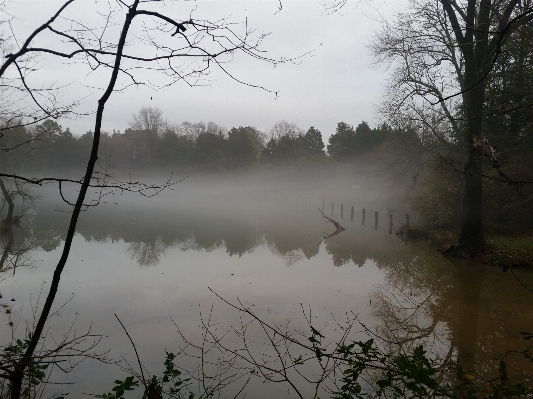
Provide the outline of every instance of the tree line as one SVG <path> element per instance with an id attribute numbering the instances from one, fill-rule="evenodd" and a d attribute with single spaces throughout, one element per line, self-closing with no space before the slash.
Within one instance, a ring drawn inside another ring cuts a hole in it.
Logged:
<path id="1" fill-rule="evenodd" d="M 358 156 L 370 151 L 381 143 L 401 140 L 406 133 L 385 124 L 372 128 L 364 121 L 355 128 L 344 122 L 338 123 L 335 133 L 330 136 L 327 148 L 324 143 L 322 132 L 312 126 L 305 131 L 294 124 L 283 121 L 277 123 L 267 133 L 250 126 L 233 127 L 229 130 L 213 122 L 205 123 L 193 123 L 185 122 L 179 125 L 172 125 L 163 121 L 161 110 L 147 107 L 142 109 L 134 115 L 129 127 L 123 132 L 102 133 L 99 154 L 99 165 L 112 173 L 140 170 L 171 170 L 205 172 L 215 172 L 245 170 L 274 167 L 298 167 L 305 169 L 316 167 L 330 168 L 337 162 L 347 162 L 356 160 Z M 54 174 L 82 170 L 90 152 L 93 138 L 92 130 L 78 136 L 68 128 L 64 129 L 56 120 L 49 119 L 31 129 L 20 126 L 5 130 L 0 140 L 0 147 L 9 149 L 0 160 L 2 170 L 20 173 L 27 171 L 37 171 Z"/>

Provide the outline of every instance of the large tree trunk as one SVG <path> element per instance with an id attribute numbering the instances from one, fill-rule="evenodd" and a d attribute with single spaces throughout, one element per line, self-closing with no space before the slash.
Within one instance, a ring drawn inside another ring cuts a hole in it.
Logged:
<path id="1" fill-rule="evenodd" d="M 468 156 L 464 169 L 465 172 L 463 184 L 462 205 L 462 219 L 460 237 L 460 246 L 465 254 L 473 256 L 481 250 L 482 250 L 485 244 L 485 240 L 483 230 L 482 213 L 482 199 L 481 156 L 470 150 Z"/>
<path id="2" fill-rule="evenodd" d="M 441 0 L 455 34 L 463 56 L 464 68 L 464 78 L 462 86 L 465 122 L 464 126 L 465 130 L 464 141 L 467 148 L 467 158 L 464 167 L 464 173 L 462 199 L 462 217 L 460 239 L 457 255 L 468 255 L 473 256 L 480 252 L 485 246 L 482 217 L 482 153 L 474 148 L 475 137 L 483 138 L 483 115 L 485 99 L 486 78 L 491 56 L 488 43 L 489 36 L 492 1 L 488 0 L 468 0 L 465 12 L 459 18 L 450 0 Z M 460 19 L 464 27 L 462 31 Z"/>
<path id="3" fill-rule="evenodd" d="M 463 255 L 474 256 L 484 248 L 485 244 L 485 240 L 483 230 L 483 219 L 482 160 L 482 153 L 474 148 L 474 137 L 483 137 L 483 107 L 485 96 L 485 86 L 484 82 L 479 82 L 475 87 L 470 90 L 464 95 L 465 101 L 465 108 L 467 120 L 466 127 L 467 159 L 464 168 L 462 200 L 462 215 L 460 239 L 460 249 Z"/>

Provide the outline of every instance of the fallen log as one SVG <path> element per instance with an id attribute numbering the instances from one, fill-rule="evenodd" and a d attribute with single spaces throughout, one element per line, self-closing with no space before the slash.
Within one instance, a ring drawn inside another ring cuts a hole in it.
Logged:
<path id="1" fill-rule="evenodd" d="M 333 219 L 326 216 L 324 214 L 320 208 L 318 208 L 323 217 L 333 224 L 336 228 L 334 232 L 330 234 L 326 234 L 325 236 L 321 238 L 320 242 L 317 244 L 319 245 L 325 240 L 334 236 L 346 230 L 346 229 Z"/>
<path id="2" fill-rule="evenodd" d="M 324 215 L 324 214 L 320 208 L 318 208 L 323 217 L 333 224 L 339 232 L 342 231 L 347 230 L 343 227 L 337 222 L 331 218 L 328 217 Z"/>

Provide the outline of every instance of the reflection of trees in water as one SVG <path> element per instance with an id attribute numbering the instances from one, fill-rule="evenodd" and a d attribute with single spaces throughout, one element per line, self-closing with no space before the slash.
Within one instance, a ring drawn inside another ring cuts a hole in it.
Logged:
<path id="1" fill-rule="evenodd" d="M 297 251 L 291 251 L 284 255 L 285 261 L 286 266 L 290 266 L 294 264 L 303 259 L 305 255 L 304 256 L 303 252 Z"/>
<path id="2" fill-rule="evenodd" d="M 317 255 L 319 251 L 319 247 L 317 239 L 317 233 L 306 226 L 296 223 L 288 223 L 287 220 L 276 220 L 275 222 L 262 224 L 259 229 L 263 232 L 261 239 L 267 246 L 272 253 L 282 258 L 285 265 L 290 266 L 295 264 L 305 258 L 309 259 Z"/>
<path id="3" fill-rule="evenodd" d="M 326 241 L 326 251 L 332 256 L 333 264 L 338 267 L 345 265 L 351 261 L 360 268 L 371 255 L 365 249 L 355 245 L 349 245 L 348 241 L 349 239 L 349 235 L 345 234 Z"/>
<path id="4" fill-rule="evenodd" d="M 379 322 L 377 333 L 388 341 L 395 350 L 400 347 L 406 350 L 420 344 L 432 348 L 434 355 L 444 359 L 452 358 L 467 369 L 473 370 L 486 376 L 495 375 L 499 364 L 492 358 L 503 356 L 507 350 L 522 346 L 518 332 L 531 329 L 533 318 L 530 312 L 531 294 L 517 285 L 513 278 L 496 269 L 469 263 L 452 263 L 429 251 L 419 250 L 416 255 L 402 261 L 377 264 L 386 276 L 386 282 L 377 288 L 372 297 L 373 314 Z M 515 377 L 524 379 L 532 370 L 532 365 L 517 357 L 510 357 L 507 368 L 517 371 Z"/>
<path id="5" fill-rule="evenodd" d="M 127 250 L 140 266 L 152 266 L 158 264 L 161 256 L 165 253 L 168 248 L 168 246 L 158 238 L 154 241 L 144 242 L 134 242 L 130 244 Z"/>
<path id="6" fill-rule="evenodd" d="M 27 266 L 31 266 L 31 258 L 27 257 L 27 252 L 31 250 L 33 246 L 32 240 L 20 233 L 16 234 L 15 230 L 20 231 L 20 220 L 24 214 L 15 215 L 15 208 L 23 209 L 26 202 L 34 203 L 34 198 L 23 185 L 19 185 L 16 181 L 12 182 L 7 180 L 0 179 L 0 213 L 7 207 L 5 218 L 0 218 L 0 272 L 4 274 L 11 269 L 15 275 L 17 267 Z"/>
<path id="7" fill-rule="evenodd" d="M 235 255 L 240 257 L 261 245 L 266 245 L 273 253 L 282 257 L 287 264 L 291 265 L 302 259 L 315 257 L 319 252 L 321 240 L 331 232 L 331 224 L 325 225 L 319 211 L 311 209 L 291 212 L 283 209 L 272 209 L 263 213 L 231 209 L 203 208 L 193 210 L 153 207 L 147 212 L 145 208 L 103 206 L 88 211 L 81 215 L 78 231 L 87 240 L 107 242 L 122 241 L 130 245 L 128 251 L 140 265 L 154 265 L 159 261 L 165 252 L 174 247 L 183 250 L 197 250 L 212 251 L 223 247 L 229 256 Z M 385 247 L 380 239 L 375 236 L 380 234 L 372 230 L 369 235 L 368 227 L 344 221 L 348 230 L 324 239 L 322 243 L 336 266 L 342 266 L 352 261 L 357 265 L 362 266 L 368 258 L 381 262 L 386 262 L 397 256 L 398 249 Z M 43 249 L 48 250 L 54 249 L 60 242 L 63 237 L 54 232 L 66 231 L 65 226 L 68 222 L 67 214 L 54 212 L 54 208 L 45 209 L 43 205 L 36 217 L 36 222 L 40 227 L 36 235 Z"/>
<path id="8" fill-rule="evenodd" d="M 395 236 L 389 236 L 385 230 L 382 235 L 367 226 L 358 227 L 349 223 L 348 230 L 325 240 L 323 246 L 337 267 L 353 262 L 360 267 L 371 258 L 385 274 L 386 282 L 377 289 L 372 299 L 373 314 L 379 322 L 378 334 L 406 349 L 424 343 L 442 358 L 451 357 L 465 366 L 490 375 L 497 365 L 491 359 L 519 345 L 519 337 L 508 332 L 530 331 L 533 319 L 530 312 L 528 292 L 517 287 L 515 281 L 490 269 L 463 264 L 452 264 L 435 251 L 419 246 L 394 244 Z M 162 209 L 147 215 L 136 213 L 111 215 L 101 212 L 102 217 L 86 218 L 80 226 L 81 235 L 98 239 L 123 240 L 130 245 L 129 250 L 140 265 L 152 265 L 158 262 L 163 254 L 171 247 L 187 250 L 211 250 L 224 247 L 228 254 L 242 256 L 262 244 L 283 258 L 288 266 L 306 258 L 312 258 L 318 254 L 320 241 L 325 231 L 321 215 L 276 213 L 265 215 L 253 215 L 209 210 L 203 213 L 177 212 L 170 213 Z M 514 358 L 509 361 L 509 367 L 527 373 L 531 369 Z"/>
<path id="9" fill-rule="evenodd" d="M 385 284 L 379 285 L 373 295 L 373 314 L 384 323 L 380 326 L 379 333 L 390 341 L 402 344 L 418 341 L 433 335 L 442 325 L 438 325 L 443 321 L 443 312 L 447 309 L 446 298 L 446 292 L 450 289 L 451 279 L 448 268 L 439 267 L 441 262 L 428 262 L 427 258 L 416 255 L 411 259 L 379 265 L 386 274 Z"/>
<path id="10" fill-rule="evenodd" d="M 237 223 L 229 222 L 226 224 L 227 228 L 224 235 L 224 244 L 226 251 L 230 256 L 237 255 L 240 257 L 246 253 L 252 253 L 256 247 L 263 243 L 262 236 L 259 227 L 255 224 L 249 223 Z"/>
<path id="11" fill-rule="evenodd" d="M 379 322 L 377 334 L 405 348 L 426 342 L 441 357 L 451 356 L 467 367 L 489 374 L 496 367 L 491 357 L 500 356 L 520 343 L 518 331 L 531 331 L 533 316 L 530 311 L 531 296 L 529 292 L 520 288 L 512 277 L 488 268 L 459 263 L 453 264 L 443 258 L 435 251 L 419 246 L 395 244 L 397 237 L 356 224 L 345 224 L 348 230 L 326 239 L 322 244 L 336 266 L 352 263 L 361 266 L 371 258 L 386 276 L 385 284 L 377 288 L 372 298 L 373 314 Z M 292 213 L 278 211 L 264 214 L 207 209 L 201 211 L 171 210 L 163 208 L 151 209 L 150 213 L 136 212 L 122 208 L 102 207 L 85 213 L 79 226 L 79 232 L 86 240 L 107 241 L 123 241 L 129 245 L 128 251 L 140 265 L 156 265 L 169 248 L 210 251 L 223 247 L 230 256 L 241 256 L 252 251 L 259 245 L 264 245 L 291 265 L 305 258 L 311 258 L 319 254 L 319 244 L 325 229 L 322 217 L 318 212 Z M 62 238 L 55 232 L 64 231 L 65 215 L 52 212 L 41 212 L 28 221 L 41 227 L 34 232 L 35 245 L 52 250 Z M 509 363 L 509 367 L 519 369 L 524 374 L 532 370 L 514 358 Z M 10 242 L 4 237 L 3 246 Z"/>
<path id="12" fill-rule="evenodd" d="M 35 267 L 35 263 L 32 259 L 31 255 L 31 251 L 38 248 L 39 244 L 36 240 L 31 227 L 31 222 L 22 226 L 8 226 L 0 229 L 0 273 L 2 273 L 2 279 L 8 277 L 7 272 L 12 272 L 9 276 L 16 273 L 17 268 L 26 267 Z"/>
<path id="13" fill-rule="evenodd" d="M 61 237 L 49 231 L 39 237 L 35 233 L 34 225 L 32 216 L 28 213 L 19 227 L 12 227 L 5 229 L 0 229 L 0 273 L 4 274 L 11 270 L 13 275 L 18 268 L 25 267 L 36 267 L 36 263 L 32 258 L 32 252 L 39 249 L 52 250 L 56 248 L 61 242 Z"/>
<path id="14" fill-rule="evenodd" d="M 11 252 L 12 248 L 14 244 L 14 238 L 12 228 L 7 231 L 4 229 L 0 229 L 1 246 L 0 250 L 2 254 L 0 258 L 0 272 L 3 272 L 10 268 L 6 266 L 6 262 Z"/>
<path id="15" fill-rule="evenodd" d="M 151 246 L 160 249 L 164 246 L 167 249 L 171 247 L 178 247 L 183 250 L 200 250 L 211 251 L 223 247 L 230 256 L 235 255 L 241 256 L 245 253 L 252 250 L 261 243 L 261 237 L 255 224 L 249 221 L 241 219 L 236 220 L 230 216 L 214 212 L 198 213 L 163 210 L 155 211 L 148 214 L 137 212 L 133 214 L 119 213 L 112 215 L 108 214 L 102 210 L 95 212 L 100 217 L 86 218 L 82 221 L 79 231 L 83 236 L 99 240 L 111 238 L 113 240 L 123 240 L 127 243 L 152 243 Z"/>
<path id="16" fill-rule="evenodd" d="M 362 267 L 368 259 L 374 260 L 378 263 L 391 262 L 403 255 L 403 253 L 411 249 L 399 246 L 395 246 L 384 240 L 373 231 L 368 234 L 367 229 L 362 228 L 354 231 L 343 232 L 325 241 L 325 250 L 331 255 L 334 266 L 342 266 L 352 262 L 357 266 Z"/>
<path id="17" fill-rule="evenodd" d="M 284 253 L 279 252 L 274 246 L 269 246 L 269 248 L 273 254 L 274 254 L 282 258 L 286 266 L 291 266 L 306 258 L 305 254 L 299 249 L 293 250 L 289 250 L 288 252 Z"/>

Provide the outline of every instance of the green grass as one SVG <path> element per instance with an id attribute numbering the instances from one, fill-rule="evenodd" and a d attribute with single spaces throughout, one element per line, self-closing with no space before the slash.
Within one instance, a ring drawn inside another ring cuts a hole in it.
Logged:
<path id="1" fill-rule="evenodd" d="M 490 235 L 486 238 L 490 243 L 498 247 L 503 249 L 514 250 L 522 250 L 529 251 L 533 252 L 533 236 L 529 235 L 523 236 L 508 236 L 494 235 Z"/>

